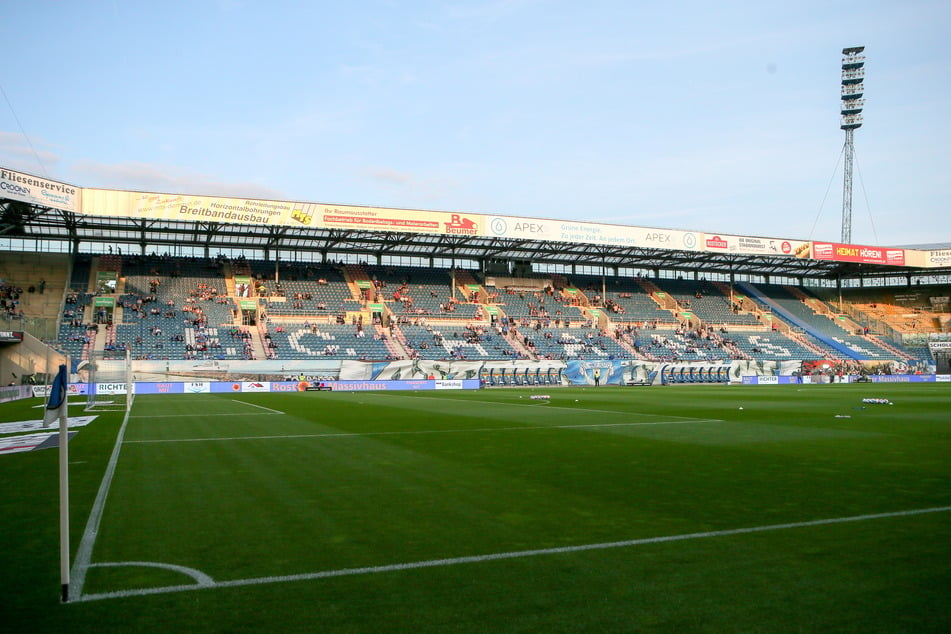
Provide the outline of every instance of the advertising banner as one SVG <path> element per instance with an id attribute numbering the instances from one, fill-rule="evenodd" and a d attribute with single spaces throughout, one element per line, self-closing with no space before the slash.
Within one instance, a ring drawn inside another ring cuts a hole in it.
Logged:
<path id="1" fill-rule="evenodd" d="M 927 383 L 936 382 L 936 375 L 932 374 L 912 375 L 907 374 L 885 375 L 873 375 L 869 376 L 871 382 L 876 383 Z"/>
<path id="2" fill-rule="evenodd" d="M 74 186 L 3 168 L 0 171 L 0 198 L 6 198 L 45 207 L 49 207 L 71 212 L 78 212 L 80 208 L 81 189 Z"/>
<path id="3" fill-rule="evenodd" d="M 136 382 L 135 387 L 136 394 L 222 393 L 235 392 L 304 392 L 312 383 L 306 382 L 270 382 L 258 384 L 253 383 L 215 382 L 188 383 L 176 382 Z M 481 386 L 477 380 L 435 381 L 430 380 L 404 381 L 331 381 L 320 383 L 330 391 L 363 391 L 477 389 Z M 71 427 L 74 419 L 70 418 Z M 193 389 L 197 385 L 200 389 Z"/>
<path id="4" fill-rule="evenodd" d="M 290 225 L 292 215 L 301 208 L 299 203 L 205 196 L 132 192 L 85 188 L 83 192 L 82 214 L 108 216 L 185 221 L 212 221 L 224 223 L 256 225 Z"/>
<path id="5" fill-rule="evenodd" d="M 360 230 L 394 231 L 451 235 L 482 235 L 482 216 L 471 214 L 323 204 L 288 201 L 274 201 L 239 198 L 134 192 L 84 188 L 82 213 L 97 216 L 110 216 L 198 222 L 203 221 L 262 226 L 298 226 Z"/>
<path id="6" fill-rule="evenodd" d="M 740 236 L 721 234 L 703 234 L 702 250 L 710 252 L 732 253 L 756 255 L 765 255 L 781 257 L 801 257 L 803 253 L 808 251 L 809 242 L 774 238 Z"/>
<path id="7" fill-rule="evenodd" d="M 504 216 L 486 216 L 485 221 L 485 237 L 540 240 L 555 242 L 572 242 L 624 247 L 634 247 L 673 250 L 698 250 L 701 234 L 685 231 L 600 224 L 596 223 Z"/>
<path id="8" fill-rule="evenodd" d="M 906 266 L 905 249 L 880 247 L 821 242 L 813 242 L 812 249 L 813 259 L 834 261 L 885 265 Z"/>
<path id="9" fill-rule="evenodd" d="M 314 226 L 325 228 L 389 231 L 469 236 L 483 235 L 483 223 L 482 216 L 471 214 L 364 207 L 313 205 L 317 214 Z"/>
<path id="10" fill-rule="evenodd" d="M 801 258 L 915 267 L 929 253 L 927 266 L 946 266 L 951 260 L 951 250 L 926 252 L 912 251 L 896 248 L 874 247 L 763 237 L 743 236 L 524 217 L 313 203 L 294 201 L 274 201 L 227 197 L 183 195 L 84 188 L 81 193 L 81 213 L 88 215 L 196 222 L 200 221 L 262 226 L 284 226 L 361 231 L 382 231 L 588 244 L 663 250 L 698 251 Z"/>
<path id="11" fill-rule="evenodd" d="M 121 395 L 126 394 L 127 384 L 123 382 L 121 383 L 96 383 L 95 391 L 97 395 Z"/>
<path id="12" fill-rule="evenodd" d="M 933 250 L 925 252 L 926 254 L 926 260 L 923 264 L 923 266 L 931 268 L 946 267 L 951 267 L 951 249 L 943 249 L 941 250 Z"/>
<path id="13" fill-rule="evenodd" d="M 807 384 L 812 383 L 811 377 L 807 376 L 802 377 L 794 376 L 762 376 L 752 375 L 742 377 L 742 384 L 747 385 L 790 385 Z"/>

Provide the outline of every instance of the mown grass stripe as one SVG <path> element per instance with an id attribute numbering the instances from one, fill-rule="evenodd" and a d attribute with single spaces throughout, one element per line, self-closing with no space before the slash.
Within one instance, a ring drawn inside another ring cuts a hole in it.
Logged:
<path id="1" fill-rule="evenodd" d="M 530 426 L 487 428 L 424 430 L 380 431 L 382 432 L 343 432 L 311 434 L 271 435 L 173 439 L 146 439 L 124 441 L 128 444 L 228 441 L 318 438 L 333 438 L 379 436 L 406 435 L 446 434 L 457 433 L 476 433 L 522 431 L 532 431 L 556 429 L 576 429 L 667 425 L 699 424 L 725 422 L 720 419 L 695 419 L 693 420 L 660 421 L 621 423 L 601 423 L 566 425 Z"/>
<path id="2" fill-rule="evenodd" d="M 119 591 L 85 595 L 78 600 L 89 601 L 180 592 L 211 588 L 225 588 L 305 581 L 347 576 L 388 573 L 426 568 L 452 566 L 522 558 L 631 547 L 652 544 L 741 535 L 746 534 L 893 518 L 951 511 L 951 506 L 918 509 L 768 525 L 619 541 L 539 549 L 506 552 L 375 566 L 352 568 L 288 575 L 241 579 L 208 583 L 170 586 Z"/>

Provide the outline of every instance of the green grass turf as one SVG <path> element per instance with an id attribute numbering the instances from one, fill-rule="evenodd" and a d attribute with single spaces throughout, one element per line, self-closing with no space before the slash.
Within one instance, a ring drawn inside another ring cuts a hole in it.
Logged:
<path id="1" fill-rule="evenodd" d="M 243 394 L 138 397 L 129 420 L 91 562 L 157 562 L 194 568 L 220 582 L 612 542 L 951 506 L 951 385 L 750 386 L 746 387 L 576 388 L 466 392 Z M 0 525 L 10 547 L 0 574 L 5 620 L 16 631 L 90 630 L 141 631 L 790 631 L 918 632 L 951 630 L 951 511 L 441 566 L 58 604 L 56 450 L 0 456 Z M 71 441 L 72 553 L 76 551 L 122 420 L 108 412 Z M 89 568 L 83 595 L 194 583 L 188 577 L 166 569 L 127 566 Z M 34 418 L 21 402 L 0 408 L 2 420 Z M 861 405 L 862 397 L 890 397 L 893 406 Z M 528 399 L 533 392 L 551 394 L 548 405 Z"/>

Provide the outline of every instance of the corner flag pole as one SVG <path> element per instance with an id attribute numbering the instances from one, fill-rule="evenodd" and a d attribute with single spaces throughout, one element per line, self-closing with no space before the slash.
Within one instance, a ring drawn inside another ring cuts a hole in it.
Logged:
<path id="1" fill-rule="evenodd" d="M 70 566 L 69 521 L 69 484 L 68 461 L 68 410 L 64 396 L 64 403 L 59 420 L 59 464 L 60 480 L 59 484 L 60 492 L 60 554 L 61 576 L 61 599 L 64 604 L 69 601 Z M 66 365 L 61 367 L 61 373 L 65 376 Z"/>
<path id="2" fill-rule="evenodd" d="M 69 597 L 70 568 L 69 561 L 69 499 L 68 476 L 68 406 L 67 402 L 68 384 L 67 364 L 61 364 L 51 387 L 44 417 L 44 428 L 58 418 L 59 422 L 59 486 L 60 508 L 60 556 L 61 578 L 61 598 L 64 603 L 68 601 Z"/>

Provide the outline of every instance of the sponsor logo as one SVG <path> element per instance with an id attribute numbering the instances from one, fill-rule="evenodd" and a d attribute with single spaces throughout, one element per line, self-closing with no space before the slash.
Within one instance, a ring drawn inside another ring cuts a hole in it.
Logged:
<path id="1" fill-rule="evenodd" d="M 671 242 L 672 238 L 671 234 L 662 232 L 653 232 L 646 234 L 644 241 L 657 244 L 666 244 Z"/>
<path id="2" fill-rule="evenodd" d="M 312 214 L 307 213 L 303 210 L 298 209 L 294 209 L 291 213 L 291 218 L 296 221 L 301 223 L 307 225 L 311 224 L 313 218 Z"/>
<path id="3" fill-rule="evenodd" d="M 763 385 L 777 385 L 779 382 L 779 378 L 776 376 L 758 376 L 758 384 Z"/>
<path id="4" fill-rule="evenodd" d="M 814 243 L 815 256 L 816 258 L 827 259 L 832 258 L 834 253 L 834 247 L 832 244 L 822 243 Z"/>
<path id="5" fill-rule="evenodd" d="M 445 230 L 447 234 L 458 235 L 477 235 L 477 224 L 468 218 L 464 218 L 458 214 L 452 214 L 450 222 L 445 223 Z"/>
<path id="6" fill-rule="evenodd" d="M 0 189 L 14 194 L 23 196 L 27 196 L 31 195 L 31 189 L 15 184 L 4 181 L 0 183 Z"/>
<path id="7" fill-rule="evenodd" d="M 942 266 L 951 264 L 951 250 L 934 250 L 929 252 L 929 261 L 931 266 Z"/>
<path id="8" fill-rule="evenodd" d="M 299 390 L 299 384 L 296 382 L 271 382 L 271 392 L 295 392 Z M 308 382 L 302 382 L 306 384 Z"/>
<path id="9" fill-rule="evenodd" d="M 463 382 L 460 380 L 435 380 L 435 389 L 439 390 L 442 389 L 463 389 Z"/>
<path id="10" fill-rule="evenodd" d="M 683 245 L 688 249 L 694 249 L 697 245 L 697 239 L 695 234 L 691 233 L 686 233 L 683 237 Z"/>
<path id="11" fill-rule="evenodd" d="M 48 397 L 51 386 L 46 385 L 38 386 L 32 386 L 33 397 Z"/>
<path id="12" fill-rule="evenodd" d="M 719 236 L 713 236 L 715 237 L 706 240 L 706 248 L 722 249 L 726 249 L 729 245 L 727 241 L 723 239 Z"/>
<path id="13" fill-rule="evenodd" d="M 127 386 L 125 383 L 96 383 L 96 394 L 113 395 L 125 394 Z"/>
<path id="14" fill-rule="evenodd" d="M 517 222 L 514 227 L 514 231 L 522 233 L 543 233 L 543 226 L 541 223 L 529 222 Z"/>
<path id="15" fill-rule="evenodd" d="M 896 249 L 890 249 L 886 250 L 885 257 L 886 263 L 896 265 L 904 265 L 905 261 L 904 254 L 904 250 Z"/>
<path id="16" fill-rule="evenodd" d="M 844 257 L 858 257 L 863 259 L 878 260 L 884 260 L 883 252 L 881 250 L 869 247 L 853 247 L 841 246 L 836 249 L 836 255 Z"/>
<path id="17" fill-rule="evenodd" d="M 265 392 L 270 391 L 269 383 L 255 382 L 244 382 L 241 387 L 243 392 Z"/>
<path id="18" fill-rule="evenodd" d="M 189 382 L 185 384 L 185 391 L 191 393 L 206 393 L 210 392 L 210 383 L 206 382 Z"/>
<path id="19" fill-rule="evenodd" d="M 526 220 L 517 220 L 511 227 L 512 234 L 540 234 L 544 233 L 544 227 L 543 223 Z M 506 235 L 509 230 L 509 224 L 505 219 L 499 218 L 493 218 L 489 224 L 490 231 L 495 235 Z"/>
<path id="20" fill-rule="evenodd" d="M 787 241 L 783 241 L 781 245 L 781 249 L 784 254 L 790 254 L 792 251 L 792 247 L 791 243 Z"/>

